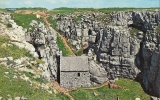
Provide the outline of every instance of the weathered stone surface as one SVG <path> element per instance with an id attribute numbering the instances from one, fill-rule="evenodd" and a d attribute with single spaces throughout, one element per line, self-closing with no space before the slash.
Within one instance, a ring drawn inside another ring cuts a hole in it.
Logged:
<path id="1" fill-rule="evenodd" d="M 30 24 L 32 28 L 34 25 L 35 29 L 33 31 L 26 33 L 26 37 L 25 35 L 27 42 L 28 42 L 34 45 L 35 51 L 37 52 L 38 56 L 38 58 L 42 59 L 44 62 L 44 64 L 41 64 L 38 68 L 43 70 L 42 75 L 44 77 L 48 80 L 52 79 L 54 80 L 58 80 L 56 79 L 57 77 L 57 58 L 56 60 L 57 52 L 59 51 L 58 47 L 56 43 L 56 39 L 57 39 L 56 33 L 53 29 L 46 26 L 42 23 L 38 24 L 38 22 L 34 21 L 33 20 Z M 35 55 L 35 56 L 37 55 L 33 54 L 31 55 Z"/>
<path id="2" fill-rule="evenodd" d="M 86 56 L 80 56 L 78 57 L 61 57 L 60 60 L 60 85 L 65 88 L 81 87 L 84 86 L 82 87 L 90 86 L 90 77 L 88 62 L 88 57 Z"/>
<path id="3" fill-rule="evenodd" d="M 14 100 L 20 100 L 20 97 L 15 97 Z"/>
<path id="4" fill-rule="evenodd" d="M 159 91 L 159 71 L 159 67 L 158 69 L 159 63 L 159 36 L 155 34 L 156 32 L 155 28 L 160 24 L 159 11 L 147 12 L 149 11 L 138 11 L 126 12 L 123 11 L 119 12 L 115 12 L 110 14 L 112 24 L 117 25 L 117 26 L 110 25 L 103 27 L 103 22 L 99 23 L 96 19 L 98 14 L 93 14 L 94 22 L 91 18 L 92 18 L 92 14 L 85 14 L 81 17 L 81 21 L 76 22 L 69 20 L 71 15 L 67 15 L 67 19 L 61 15 L 58 21 L 59 30 L 70 40 L 75 41 L 81 40 L 78 36 L 82 34 L 82 44 L 85 44 L 85 41 L 89 41 L 88 46 L 89 51 L 88 53 L 88 57 L 90 64 L 90 68 L 91 78 L 93 82 L 102 83 L 107 80 L 119 78 L 123 77 L 135 79 L 136 77 L 140 75 L 142 79 L 142 84 L 145 90 L 152 92 L 151 94 L 158 96 L 160 92 Z M 131 36 L 130 30 L 133 27 L 140 31 Z M 94 51 L 100 64 L 95 64 L 96 60 L 93 54 Z M 73 45 L 76 47 L 80 47 L 78 43 L 74 42 Z M 77 30 L 79 30 L 78 32 L 82 32 L 77 35 Z M 87 26 L 83 27 L 85 23 Z M 70 26 L 69 31 L 67 30 Z M 154 30 L 151 32 L 149 31 Z"/>
<path id="5" fill-rule="evenodd" d="M 77 50 L 83 47 L 87 43 L 89 52 L 88 51 L 89 69 L 89 73 L 87 73 L 92 75 L 87 77 L 88 80 L 90 78 L 93 83 L 103 83 L 108 80 L 112 80 L 120 78 L 124 78 L 137 79 L 142 85 L 145 91 L 151 95 L 158 97 L 160 97 L 160 71 L 159 67 L 160 37 L 158 32 L 156 32 L 156 27 L 160 26 L 160 11 L 154 11 L 150 12 L 142 10 L 144 11 L 140 11 L 124 12 L 125 11 L 110 13 L 111 25 L 104 24 L 109 22 L 105 20 L 98 21 L 99 17 L 105 15 L 102 13 L 85 13 L 81 16 L 77 14 L 61 15 L 57 15 L 57 27 L 62 34 L 68 39 L 75 48 L 73 49 Z M 44 64 L 39 64 L 39 69 L 42 69 L 43 71 L 42 75 L 47 79 L 52 79 L 57 80 L 57 64 L 58 60 L 55 58 L 63 53 L 60 53 L 56 43 L 56 33 L 52 29 L 47 27 L 41 23 L 39 25 L 37 21 L 32 21 L 30 25 L 36 27 L 32 32 L 27 32 L 25 35 L 25 31 L 22 30 L 22 27 L 16 25 L 9 15 L 4 15 L 3 19 L 8 18 L 13 26 L 13 31 L 5 30 L 0 33 L 7 32 L 10 38 L 14 40 L 18 40 L 25 41 L 22 43 L 16 42 L 12 43 L 22 48 L 28 48 L 32 55 L 43 60 Z M 73 74 L 67 73 L 70 77 L 67 84 L 71 84 L 69 87 L 74 87 L 75 83 L 70 82 L 75 78 L 76 74 L 74 72 Z M 139 31 L 132 33 L 131 34 L 131 30 L 135 28 Z M 5 26 L 0 23 L 0 29 L 2 30 Z M 15 62 L 18 64 L 23 63 L 20 61 Z M 26 41 L 31 44 L 25 44 Z M 63 86 L 68 88 L 68 85 Z M 31 45 L 32 44 L 36 47 L 35 48 Z M 84 80 L 83 76 L 81 80 Z M 78 84 L 79 86 L 82 84 Z"/>
<path id="6" fill-rule="evenodd" d="M 101 66 L 100 66 L 93 61 L 92 60 L 89 64 L 89 70 L 91 74 L 91 80 L 94 82 L 99 83 L 103 83 L 107 81 L 108 80 L 106 70 Z"/>

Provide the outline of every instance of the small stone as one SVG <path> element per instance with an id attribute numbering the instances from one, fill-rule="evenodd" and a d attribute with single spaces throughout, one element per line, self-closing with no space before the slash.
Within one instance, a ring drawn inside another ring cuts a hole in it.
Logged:
<path id="1" fill-rule="evenodd" d="M 7 75 L 10 73 L 8 72 L 3 72 Z"/>
<path id="2" fill-rule="evenodd" d="M 135 100 L 142 100 L 140 98 L 136 98 Z"/>
<path id="3" fill-rule="evenodd" d="M 155 97 L 151 96 L 150 99 L 151 100 L 160 100 L 160 98 Z"/>
<path id="4" fill-rule="evenodd" d="M 7 57 L 8 60 L 13 61 L 13 57 Z"/>
<path id="5" fill-rule="evenodd" d="M 15 79 L 19 78 L 15 75 L 12 77 Z"/>
<path id="6" fill-rule="evenodd" d="M 53 90 L 53 91 L 56 95 L 58 93 L 56 89 Z"/>
<path id="7" fill-rule="evenodd" d="M 94 96 L 98 96 L 98 95 L 95 91 L 94 94 L 93 92 Z"/>
<path id="8" fill-rule="evenodd" d="M 12 98 L 8 98 L 7 100 L 12 100 Z"/>
<path id="9" fill-rule="evenodd" d="M 23 96 L 22 95 L 21 100 L 27 100 L 27 98 Z"/>
<path id="10" fill-rule="evenodd" d="M 5 58 L 0 58 L 0 61 L 7 61 L 7 60 L 6 56 Z"/>
<path id="11" fill-rule="evenodd" d="M 15 97 L 14 100 L 20 100 L 20 97 Z"/>
<path id="12" fill-rule="evenodd" d="M 3 97 L 0 96 L 0 100 L 2 100 Z"/>
<path id="13" fill-rule="evenodd" d="M 52 91 L 48 91 L 48 93 L 52 94 Z"/>
<path id="14" fill-rule="evenodd" d="M 49 88 L 49 86 L 45 84 L 41 84 L 43 85 L 41 87 L 46 90 L 50 89 Z"/>

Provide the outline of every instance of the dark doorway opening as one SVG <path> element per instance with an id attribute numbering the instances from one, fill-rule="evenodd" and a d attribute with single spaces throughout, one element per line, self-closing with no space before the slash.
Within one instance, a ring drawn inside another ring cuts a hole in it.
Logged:
<path id="1" fill-rule="evenodd" d="M 80 77 L 80 73 L 76 74 L 79 76 L 77 77 Z"/>
<path id="2" fill-rule="evenodd" d="M 60 85 L 60 56 L 55 57 L 57 58 L 57 81 Z"/>

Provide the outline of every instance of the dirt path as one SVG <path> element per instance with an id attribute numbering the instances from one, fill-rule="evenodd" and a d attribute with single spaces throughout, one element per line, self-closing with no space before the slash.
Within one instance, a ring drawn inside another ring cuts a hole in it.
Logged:
<path id="1" fill-rule="evenodd" d="M 49 17 L 47 16 L 48 17 L 43 17 L 44 21 L 47 25 L 49 28 L 51 24 L 49 23 L 47 19 Z"/>
<path id="2" fill-rule="evenodd" d="M 69 50 L 72 56 L 76 56 L 75 55 L 72 50 L 69 46 L 67 42 L 67 39 L 63 36 L 59 34 L 61 33 L 59 33 L 55 30 L 60 38 L 61 38 L 65 46 L 65 48 Z"/>
<path id="3" fill-rule="evenodd" d="M 109 84 L 109 82 L 106 82 L 100 86 L 88 88 L 83 88 L 81 89 L 88 90 L 95 90 L 101 88 L 105 86 L 108 86 Z M 69 90 L 66 92 L 70 92 L 77 89 L 70 89 L 72 90 Z"/>
<path id="4" fill-rule="evenodd" d="M 54 30 L 57 34 L 62 40 L 66 49 L 70 51 L 68 52 L 70 52 L 72 56 L 76 56 L 75 55 L 70 47 L 67 42 L 67 39 L 54 29 Z M 49 23 L 47 19 L 49 16 L 50 15 L 46 16 L 44 16 L 46 17 L 42 16 L 44 20 L 44 21 L 47 25 L 48 26 L 50 27 L 51 24 Z"/>
<path id="5" fill-rule="evenodd" d="M 104 83 L 103 85 L 95 87 L 89 88 L 85 88 L 83 89 L 89 90 L 93 90 L 101 88 L 105 86 L 108 86 L 109 82 Z"/>
<path id="6" fill-rule="evenodd" d="M 77 90 L 75 89 L 68 90 L 61 87 L 58 82 L 54 81 L 53 84 L 56 89 L 63 94 L 68 95 L 66 96 L 70 97 L 71 100 L 74 100 L 74 98 L 68 93 L 74 90 Z M 88 90 L 95 90 L 101 88 L 105 86 L 108 86 L 109 82 L 105 82 L 103 85 L 95 87 L 87 88 L 83 88 L 81 89 Z"/>
<path id="7" fill-rule="evenodd" d="M 70 97 L 71 100 L 74 100 L 74 98 L 68 93 L 74 90 L 77 90 L 75 89 L 68 90 L 61 87 L 60 88 L 59 82 L 58 84 L 55 80 L 53 83 L 53 84 L 56 89 L 63 94 L 68 95 L 66 96 Z M 109 82 L 104 83 L 103 85 L 95 87 L 89 88 L 83 88 L 81 89 L 88 90 L 93 90 L 101 88 L 105 86 L 108 86 Z"/>
<path id="8" fill-rule="evenodd" d="M 60 88 L 59 82 L 58 84 L 55 80 L 53 83 L 53 85 L 57 90 L 63 94 L 67 95 L 71 100 L 75 100 L 74 99 L 69 93 L 69 91 L 61 87 Z"/>
<path id="9" fill-rule="evenodd" d="M 50 17 L 50 13 L 49 15 L 48 12 L 42 11 L 43 12 L 37 11 L 36 13 L 33 11 L 26 10 L 22 11 L 17 11 L 16 13 L 30 14 L 35 14 L 36 15 L 37 14 L 41 16 L 39 17 L 42 17 L 47 26 L 49 27 L 52 25 L 48 22 L 47 18 Z M 62 40 L 66 49 L 70 51 L 68 52 L 70 52 L 72 56 L 76 56 L 75 55 L 70 47 L 67 42 L 67 39 L 64 37 L 58 32 L 54 29 L 54 30 Z"/>

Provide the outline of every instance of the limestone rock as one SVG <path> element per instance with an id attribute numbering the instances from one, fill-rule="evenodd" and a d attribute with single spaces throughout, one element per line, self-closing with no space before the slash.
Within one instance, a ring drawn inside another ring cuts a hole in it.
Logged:
<path id="1" fill-rule="evenodd" d="M 21 100 L 20 97 L 15 97 L 14 100 Z"/>

